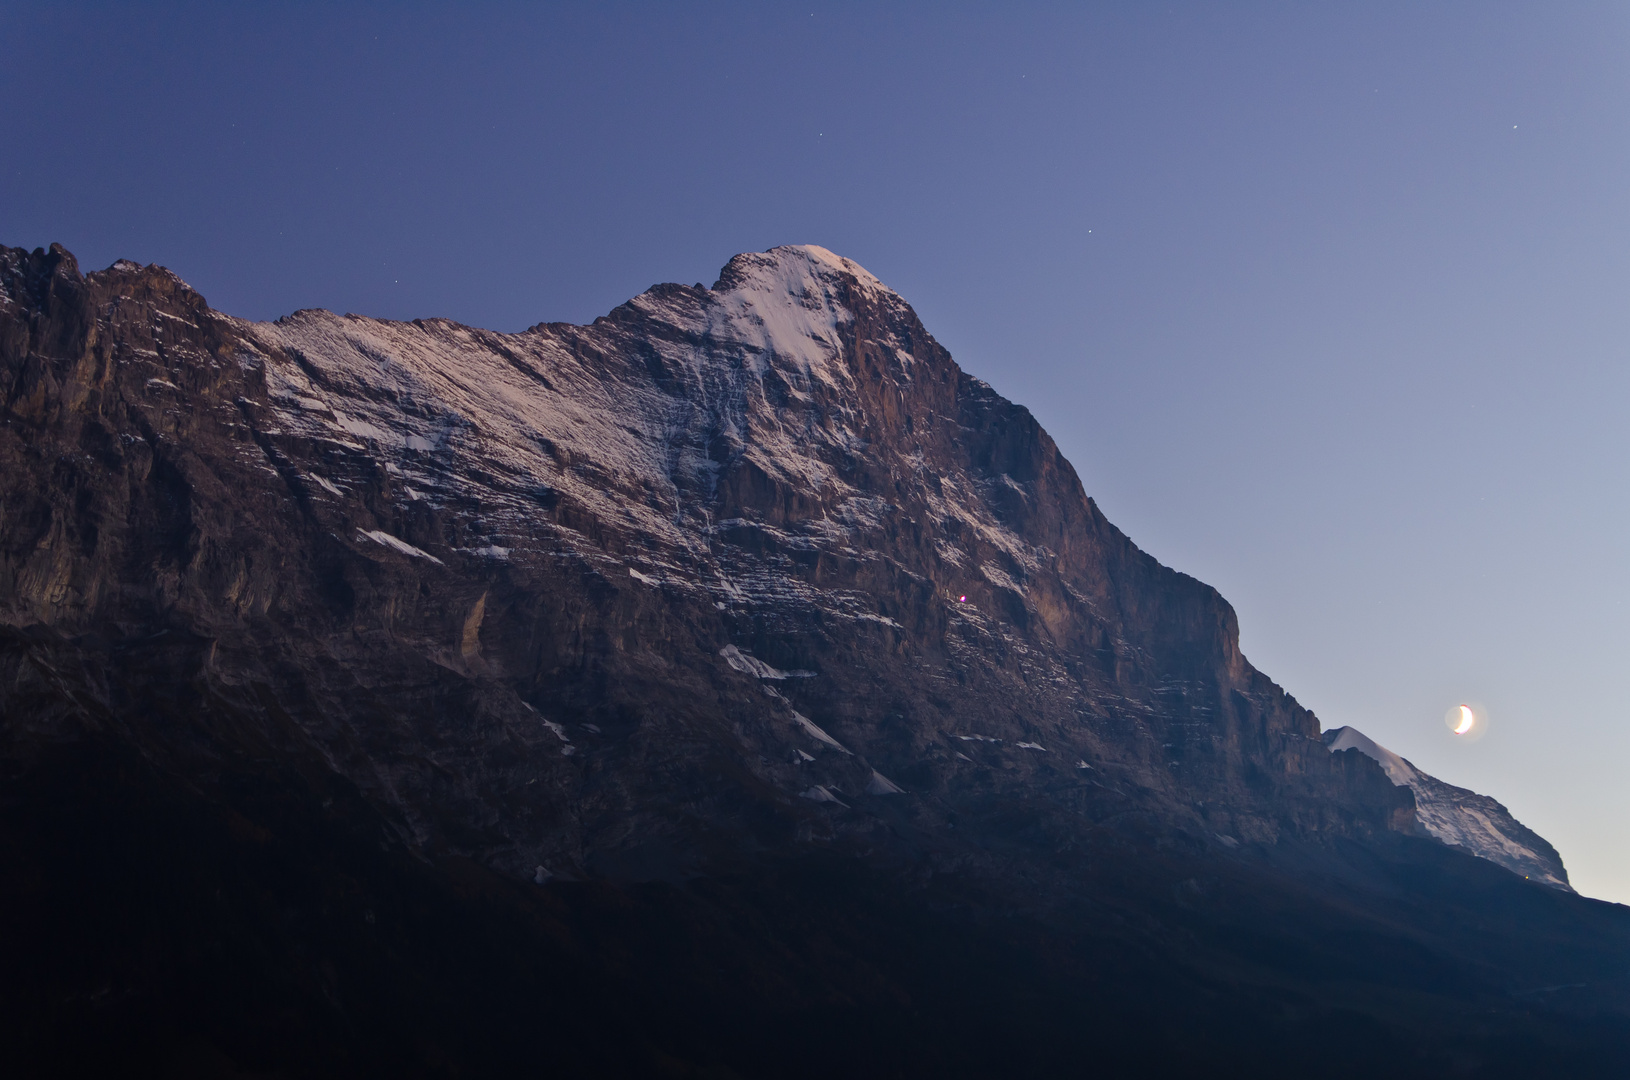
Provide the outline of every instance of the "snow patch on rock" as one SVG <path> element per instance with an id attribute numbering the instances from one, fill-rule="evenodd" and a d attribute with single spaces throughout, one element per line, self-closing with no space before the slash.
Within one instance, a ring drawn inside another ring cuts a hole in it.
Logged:
<path id="1" fill-rule="evenodd" d="M 445 565 L 440 559 L 383 531 L 375 530 L 364 530 L 358 529 L 359 534 L 374 542 L 392 549 L 398 552 L 412 557 L 425 559 L 440 565 Z"/>
<path id="2" fill-rule="evenodd" d="M 830 746 L 847 755 L 851 752 L 821 728 L 806 717 L 796 711 L 791 712 L 792 717 L 804 730 L 808 734 L 818 741 Z"/>
<path id="3" fill-rule="evenodd" d="M 905 793 L 903 789 L 874 769 L 865 789 L 868 794 L 879 796 Z"/>
<path id="4" fill-rule="evenodd" d="M 791 678 L 814 678 L 815 672 L 800 669 L 788 670 L 778 669 L 744 652 L 734 645 L 727 645 L 720 653 L 730 667 L 737 671 L 765 680 L 783 680 Z M 631 569 L 631 575 L 652 584 L 660 584 Z"/>

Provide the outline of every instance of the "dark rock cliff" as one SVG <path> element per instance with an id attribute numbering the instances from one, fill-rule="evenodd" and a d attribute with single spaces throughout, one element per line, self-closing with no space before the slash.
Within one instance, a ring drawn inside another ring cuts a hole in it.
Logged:
<path id="1" fill-rule="evenodd" d="M 74 1030 L 207 1066 L 345 1072 L 361 1058 L 412 1071 L 522 1071 L 531 1054 L 503 1011 L 553 1009 L 547 1040 L 594 1028 L 602 1049 L 554 1050 L 569 1072 L 798 1075 L 854 1053 L 900 1055 L 862 1073 L 1053 1072 L 1071 1053 L 1057 1023 L 1082 1023 L 1117 1070 L 1204 1059 L 1226 1044 L 1254 1068 L 1295 1067 L 1325 1041 L 1368 1054 L 1417 1044 L 1396 1003 L 1430 984 L 1462 1022 L 1442 1053 L 1489 1066 L 1562 1053 L 1584 1069 L 1623 1033 L 1622 988 L 1600 989 L 1630 938 L 1615 909 L 1530 894 L 1521 880 L 1411 838 L 1414 800 L 1366 756 L 1326 752 L 1316 719 L 1241 656 L 1234 613 L 1214 590 L 1151 559 L 1106 521 L 1032 416 L 959 369 L 901 299 L 860 268 L 816 247 L 733 258 L 712 289 L 660 285 L 594 323 L 500 335 L 439 320 L 392 323 L 308 310 L 266 325 L 224 317 L 169 271 L 123 262 L 88 276 L 56 248 L 0 251 L 0 700 L 13 918 L 122 926 L 64 968 L 26 950 L 13 957 L 16 1012 L 71 1044 Z M 1618 1017 L 1586 1039 L 1563 1019 L 1534 1020 L 1505 1058 L 1474 1049 L 1486 975 L 1511 993 L 1588 969 L 1592 1010 Z M 1188 1035 L 1151 1056 L 1116 1038 L 1176 1005 L 1196 1010 Z M 150 907 L 110 920 L 85 859 L 119 869 Z M 1028 1033 L 1029 1051 L 971 1035 L 958 1013 L 976 999 Z M 1546 963 L 1503 928 L 1538 904 L 1559 947 Z M 773 1039 L 813 1021 L 835 1025 L 829 1050 L 791 1062 Z M 603 1045 L 631 985 L 650 997 L 627 1045 Z M 1489 891 L 1501 898 L 1477 935 L 1441 917 Z M 739 1008 L 759 1018 L 763 1038 L 715 1025 Z M 239 996 L 204 1005 L 198 986 L 225 979 Z M 924 959 L 967 947 L 978 962 Z"/>

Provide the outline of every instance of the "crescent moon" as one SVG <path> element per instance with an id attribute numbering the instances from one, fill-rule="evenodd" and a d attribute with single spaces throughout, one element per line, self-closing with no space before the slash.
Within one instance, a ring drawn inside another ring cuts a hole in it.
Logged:
<path id="1" fill-rule="evenodd" d="M 1461 717 L 1460 721 L 1453 734 L 1463 735 L 1471 730 L 1475 722 L 1475 715 L 1467 705 L 1459 705 Z"/>

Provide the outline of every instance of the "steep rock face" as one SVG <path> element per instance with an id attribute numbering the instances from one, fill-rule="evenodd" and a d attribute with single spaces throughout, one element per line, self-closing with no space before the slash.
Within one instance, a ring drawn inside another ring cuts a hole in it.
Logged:
<path id="1" fill-rule="evenodd" d="M 294 741 L 384 806 L 412 843 L 466 851 L 510 873 L 674 873 L 741 846 L 874 833 L 881 799 L 934 837 L 1017 797 L 1059 829 L 1134 816 L 1207 843 L 1272 842 L 1282 831 L 1351 833 L 1399 826 L 1409 802 L 1374 770 L 1325 754 L 1315 719 L 1240 656 L 1234 613 L 1215 591 L 1147 557 L 1104 519 L 1034 418 L 958 368 L 899 297 L 854 263 L 808 246 L 733 258 L 712 290 L 660 285 L 587 327 L 550 325 L 506 336 L 438 320 L 394 323 L 308 310 L 267 325 L 222 317 L 169 271 L 122 262 L 84 278 L 64 251 L 3 253 L 5 536 L 0 558 L 0 609 L 8 622 L 64 634 L 191 634 L 198 646 L 182 672 L 245 719 L 229 741 Z"/>
<path id="2" fill-rule="evenodd" d="M 1410 789 L 1416 802 L 1415 819 L 1422 832 L 1438 840 L 1503 866 L 1512 872 L 1560 889 L 1572 891 L 1561 858 L 1551 844 L 1517 821 L 1503 805 L 1493 799 L 1436 779 L 1349 726 L 1327 730 L 1322 737 L 1333 754 L 1352 749 L 1378 762 L 1395 785 Z"/>

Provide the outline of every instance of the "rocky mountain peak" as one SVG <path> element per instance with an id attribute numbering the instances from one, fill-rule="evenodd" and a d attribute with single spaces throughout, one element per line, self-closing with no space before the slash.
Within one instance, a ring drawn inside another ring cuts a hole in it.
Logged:
<path id="1" fill-rule="evenodd" d="M 752 291 L 775 295 L 814 296 L 818 291 L 818 285 L 846 282 L 869 291 L 897 295 L 877 278 L 859 264 L 817 245 L 783 245 L 759 253 L 741 253 L 731 258 L 720 273 L 713 291 Z"/>
<path id="2" fill-rule="evenodd" d="M 565 818 L 539 832 L 537 797 L 572 804 L 589 774 L 617 777 L 630 809 L 691 804 L 693 790 L 652 790 L 635 764 L 674 745 L 676 721 L 740 766 L 772 804 L 812 788 L 866 792 L 873 770 L 909 791 L 925 828 L 984 800 L 1017 796 L 1087 819 L 1134 804 L 1201 838 L 1270 840 L 1286 829 L 1386 829 L 1404 808 L 1380 774 L 1331 765 L 1313 717 L 1243 660 L 1233 611 L 1212 589 L 1156 563 L 1106 521 L 1035 418 L 959 369 L 904 302 L 856 264 L 816 247 L 789 247 L 731 259 L 713 291 L 658 286 L 588 327 L 549 325 L 507 336 L 439 320 L 398 323 L 308 310 L 269 324 L 220 318 L 171 275 L 117 268 L 93 276 L 71 297 L 31 298 L 32 317 L 83 329 L 41 387 L 76 405 L 74 427 L 121 451 L 82 474 L 99 496 L 89 512 L 44 476 L 15 488 L 29 519 L 84 534 L 88 548 L 39 547 L 39 533 L 12 538 L 10 610 L 64 627 L 97 625 L 112 614 L 206 633 L 222 647 L 261 655 L 291 634 L 338 657 L 371 640 L 386 668 L 425 662 L 448 673 L 455 696 L 478 695 L 493 727 L 480 738 L 437 721 L 383 745 L 337 700 L 325 706 L 321 741 L 380 747 L 356 759 L 403 776 L 380 793 L 428 841 L 449 826 L 412 790 L 413 760 L 456 760 L 461 803 L 486 806 L 489 858 L 529 876 L 537 863 L 579 867 L 635 834 Z M 500 771 L 477 765 L 489 738 L 546 721 L 621 733 L 595 750 L 574 736 L 570 754 L 525 752 Z M 814 675 L 770 684 L 727 661 L 730 648 L 771 668 Z M 184 515 L 158 534 L 139 526 L 145 507 L 181 506 Z M 148 550 L 167 537 L 133 581 L 110 552 Z M 40 428 L 14 476 L 27 476 L 54 435 Z M 14 386 L 28 383 L 31 347 L 14 350 Z M 704 815 L 708 828 L 736 829 L 729 816 Z M 175 486 L 159 499 L 154 469 Z M 694 849 L 697 836 L 660 842 Z"/>
<path id="3" fill-rule="evenodd" d="M 1328 752 L 1316 718 L 1241 655 L 1234 611 L 1213 589 L 1154 560 L 1106 520 L 1035 417 L 959 367 L 903 300 L 854 263 L 817 247 L 790 247 L 732 258 L 713 289 L 660 284 L 585 327 L 551 323 L 504 335 L 437 318 L 400 323 L 310 309 L 264 324 L 216 313 L 173 273 L 124 261 L 83 277 L 66 251 L 0 249 L 0 786 L 0 840 L 30 924 L 75 912 L 28 969 L 50 992 L 22 995 L 7 1015 L 81 1018 L 103 998 L 173 1000 L 204 1016 L 197 992 L 242 969 L 271 1006 L 243 1005 L 229 1016 L 342 1016 L 361 1060 L 392 1060 L 436 1030 L 448 1041 L 422 1055 L 499 1076 L 472 1046 L 530 1061 L 543 971 L 562 1015 L 589 1030 L 650 989 L 684 1023 L 640 1029 L 670 1049 L 703 1030 L 718 1048 L 754 1029 L 776 1048 L 795 1043 L 787 1016 L 837 1016 L 854 1047 L 896 1018 L 914 1055 L 992 1026 L 965 1004 L 991 994 L 990 958 L 1018 985 L 1060 988 L 1007 1001 L 1001 1046 L 977 1061 L 942 1055 L 928 1075 L 1008 1073 L 1020 1028 L 1037 1034 L 1032 1076 L 1076 1066 L 1079 1025 L 1147 992 L 1148 1015 L 1202 1017 L 1213 1043 L 1260 1054 L 1259 1027 L 1287 1001 L 1333 1001 L 1303 973 L 1311 941 L 1378 986 L 1417 970 L 1422 940 L 1444 941 L 1442 968 L 1481 989 L 1488 942 L 1394 904 L 1426 880 L 1457 905 L 1492 888 L 1511 912 L 1578 900 L 1524 883 L 1438 842 L 1478 819 L 1543 862 L 1549 848 L 1486 805 L 1371 753 Z M 169 984 L 119 959 L 136 954 L 199 960 Z M 94 934 L 139 911 L 145 952 Z M 1571 984 L 1526 952 L 1509 966 L 1538 987 Z M 329 1021 L 302 1022 L 296 1044 L 321 1057 Z M 1596 963 L 1596 938 L 1577 937 L 1568 972 Z M 117 911 L 99 878 L 104 862 L 121 867 Z M 1342 1045 L 1364 1051 L 1374 1025 L 1365 1018 Z M 1045 1024 L 1021 1004 L 1066 1002 Z M 62 964 L 63 942 L 84 942 L 81 966 Z M 1399 918 L 1426 929 L 1399 945 Z"/>

